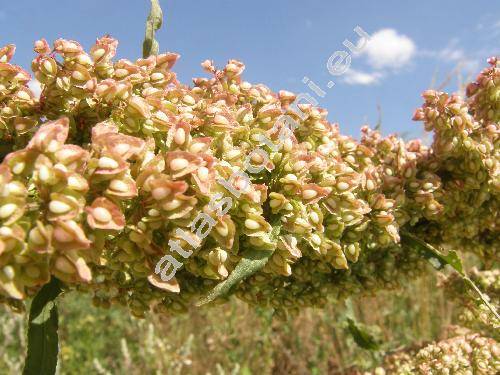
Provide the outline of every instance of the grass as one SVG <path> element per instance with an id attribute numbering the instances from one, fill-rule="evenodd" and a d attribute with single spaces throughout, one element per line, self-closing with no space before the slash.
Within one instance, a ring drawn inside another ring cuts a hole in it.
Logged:
<path id="1" fill-rule="evenodd" d="M 183 315 L 175 316 L 151 316 L 143 320 L 134 319 L 122 308 L 101 309 L 93 307 L 88 296 L 70 293 L 60 300 L 60 355 L 59 374 L 218 374 L 344 374 L 350 367 L 369 368 L 380 362 L 382 356 L 359 348 L 345 329 L 345 308 L 333 305 L 323 310 L 308 309 L 286 322 L 274 319 L 271 310 L 259 308 L 255 309 L 235 300 L 228 304 L 205 309 L 194 309 Z M 368 326 L 386 350 L 393 350 L 409 344 L 417 344 L 445 336 L 445 328 L 454 322 L 452 305 L 445 300 L 441 290 L 435 288 L 435 275 L 428 275 L 412 283 L 400 292 L 386 292 L 352 301 L 353 310 L 358 320 Z M 0 374 L 19 374 L 22 367 L 25 345 L 25 316 L 13 314 L 2 309 L 0 314 L 2 347 L 0 351 Z"/>

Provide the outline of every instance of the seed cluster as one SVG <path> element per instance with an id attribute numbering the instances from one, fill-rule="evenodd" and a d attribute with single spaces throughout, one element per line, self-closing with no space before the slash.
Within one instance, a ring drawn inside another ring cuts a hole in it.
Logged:
<path id="1" fill-rule="evenodd" d="M 416 140 L 406 142 L 395 136 L 384 137 L 364 126 L 360 140 L 340 134 L 338 126 L 327 121 L 327 111 L 303 102 L 287 90 L 274 93 L 264 85 L 242 81 L 243 64 L 233 59 L 220 71 L 208 60 L 201 64 L 210 77 L 194 79 L 192 88 L 179 83 L 171 69 L 179 56 L 171 52 L 143 59 L 113 61 L 118 41 L 104 36 L 86 53 L 76 41 L 58 39 L 51 48 L 45 40 L 36 41 L 32 71 L 43 87 L 39 100 L 27 86 L 31 75 L 9 62 L 15 50 L 13 44 L 0 49 L 0 130 L 6 155 L 0 169 L 0 291 L 10 304 L 34 293 L 54 275 L 71 287 L 93 293 L 95 304 L 106 306 L 113 302 L 127 305 L 135 316 L 143 316 L 148 310 L 181 312 L 230 274 L 246 249 L 274 251 L 264 269 L 240 284 L 234 293 L 251 303 L 276 307 L 278 313 L 293 312 L 304 306 L 321 306 L 329 295 L 339 299 L 355 294 L 396 287 L 423 270 L 425 262 L 417 252 L 400 244 L 400 230 L 405 229 L 436 245 L 469 249 L 488 259 L 498 259 L 498 197 L 500 189 L 499 106 L 500 64 L 495 58 L 470 87 L 468 100 L 434 91 L 424 92 L 425 103 L 415 114 L 435 136 L 431 148 Z M 178 240 L 183 249 L 200 239 L 179 237 L 176 228 L 192 234 L 192 221 L 202 211 L 214 219 L 213 229 L 187 260 L 166 246 L 169 240 Z M 172 281 L 164 282 L 154 271 L 157 261 L 168 253 L 185 264 Z M 213 195 L 228 212 L 219 216 L 210 202 Z M 279 135 L 293 123 L 297 129 L 283 141 Z M 251 179 L 248 185 L 241 174 L 245 168 Z M 231 198 L 231 206 L 223 206 Z"/>
<path id="2" fill-rule="evenodd" d="M 489 375 L 497 374 L 500 370 L 500 345 L 493 339 L 476 334 L 468 334 L 429 344 L 418 350 L 405 351 L 390 355 L 385 358 L 383 366 L 372 373 L 376 375 L 395 374 L 401 375 L 412 374 L 427 374 L 446 375 L 451 374 L 470 375 L 474 374 Z"/>

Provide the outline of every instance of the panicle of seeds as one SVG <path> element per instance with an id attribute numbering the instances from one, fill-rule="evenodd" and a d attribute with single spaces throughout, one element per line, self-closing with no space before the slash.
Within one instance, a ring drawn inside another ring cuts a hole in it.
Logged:
<path id="1" fill-rule="evenodd" d="M 137 60 L 114 60 L 118 42 L 109 36 L 98 39 L 87 53 L 77 41 L 58 39 L 51 48 L 45 40 L 36 41 L 32 70 L 42 89 L 39 99 L 27 87 L 31 75 L 9 62 L 14 52 L 13 44 L 0 49 L 0 132 L 7 155 L 0 166 L 0 291 L 4 302 L 13 304 L 33 294 L 54 275 L 71 287 L 92 294 L 97 305 L 124 304 L 138 317 L 150 310 L 179 313 L 231 274 L 247 249 L 274 251 L 265 267 L 237 287 L 233 293 L 250 303 L 275 307 L 278 314 L 293 313 L 306 306 L 322 306 L 329 297 L 340 300 L 353 295 L 395 288 L 424 270 L 426 262 L 413 250 L 400 245 L 400 230 L 409 230 L 435 246 L 446 246 L 473 251 L 484 258 L 499 259 L 498 212 L 499 177 L 498 66 L 495 58 L 468 91 L 469 100 L 431 90 L 424 93 L 424 104 L 414 114 L 435 137 L 429 148 L 417 140 L 406 142 L 393 135 L 386 137 L 364 126 L 359 140 L 340 134 L 338 125 L 327 121 L 327 111 L 302 101 L 288 91 L 272 92 L 268 87 L 243 81 L 244 64 L 232 59 L 220 71 L 208 60 L 201 64 L 209 77 L 193 79 L 193 87 L 179 83 L 172 68 L 180 56 L 172 52 Z M 156 263 L 167 254 L 184 266 L 166 283 L 155 272 Z M 212 228 L 200 228 L 201 214 Z M 176 243 L 180 251 L 174 251 L 168 243 Z"/>
<path id="2" fill-rule="evenodd" d="M 489 375 L 497 374 L 500 369 L 500 344 L 491 338 L 482 336 L 476 333 L 467 333 L 467 334 L 428 344 L 418 349 L 405 350 L 386 356 L 382 365 L 371 373 L 363 373 L 376 375 L 395 374 L 399 375 L 414 374 L 427 374 L 446 375 L 453 374 L 470 375 L 474 374 Z"/>

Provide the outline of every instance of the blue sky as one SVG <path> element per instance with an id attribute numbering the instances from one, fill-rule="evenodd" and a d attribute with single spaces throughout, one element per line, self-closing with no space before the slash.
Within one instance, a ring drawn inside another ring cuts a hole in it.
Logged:
<path id="1" fill-rule="evenodd" d="M 165 15 L 163 28 L 158 32 L 160 50 L 179 52 L 181 57 L 174 69 L 183 83 L 190 83 L 192 77 L 204 76 L 199 63 L 208 58 L 222 67 L 230 57 L 241 60 L 246 64 L 245 79 L 253 83 L 263 83 L 275 90 L 284 89 L 295 92 L 311 92 L 301 80 L 306 76 L 326 92 L 325 98 L 317 98 L 320 106 L 328 109 L 330 121 L 339 122 L 342 133 L 357 136 L 361 125 L 368 123 L 374 125 L 378 118 L 377 105 L 381 108 L 383 133 L 398 132 L 413 136 L 422 136 L 422 125 L 411 121 L 412 112 L 421 102 L 420 93 L 431 86 L 438 87 L 444 82 L 448 91 L 456 91 L 459 73 L 464 78 L 475 75 L 484 66 L 487 57 L 500 53 L 500 1 L 441 1 L 421 0 L 417 2 L 359 0 L 354 2 L 338 1 L 295 1 L 291 0 L 211 1 L 161 0 Z M 149 0 L 113 0 L 20 0 L 12 1 L 2 0 L 0 4 L 0 45 L 12 43 L 18 45 L 14 62 L 28 69 L 33 55 L 32 48 L 34 40 L 44 37 L 50 42 L 60 37 L 77 40 L 88 49 L 97 37 L 108 33 L 119 39 L 118 57 L 133 59 L 140 57 L 145 21 L 149 8 Z M 326 67 L 327 60 L 336 50 L 345 50 L 342 44 L 345 39 L 355 42 L 358 36 L 353 30 L 357 25 L 373 37 L 361 54 L 354 56 L 349 70 L 340 77 L 332 77 Z M 329 81 L 336 82 L 332 89 L 326 88 Z"/>

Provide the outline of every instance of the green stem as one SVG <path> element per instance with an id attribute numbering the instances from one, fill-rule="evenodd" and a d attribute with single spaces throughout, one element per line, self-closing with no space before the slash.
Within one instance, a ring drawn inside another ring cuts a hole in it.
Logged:
<path id="1" fill-rule="evenodd" d="M 143 44 L 143 57 L 146 58 L 152 55 L 157 55 L 159 50 L 159 45 L 155 37 L 155 32 L 162 26 L 163 16 L 162 10 L 159 3 L 159 0 L 151 0 L 151 9 L 148 17 L 146 23 L 146 27 L 145 38 Z"/>
<path id="2" fill-rule="evenodd" d="M 426 259 L 430 260 L 434 267 L 439 270 L 443 269 L 447 265 L 451 266 L 461 277 L 464 282 L 475 292 L 496 318 L 500 320 L 500 316 L 494 307 L 489 302 L 489 297 L 480 290 L 471 279 L 467 276 L 460 259 L 455 251 L 449 251 L 446 255 L 423 240 L 416 236 L 406 231 L 401 231 L 402 240 L 412 247 L 422 250 L 422 254 Z"/>

